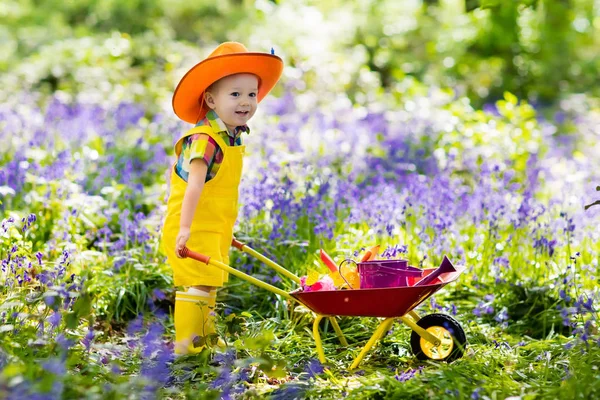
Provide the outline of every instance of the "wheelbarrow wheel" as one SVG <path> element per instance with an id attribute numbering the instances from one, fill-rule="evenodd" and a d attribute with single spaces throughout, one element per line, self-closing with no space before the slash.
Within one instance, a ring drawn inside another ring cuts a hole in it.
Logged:
<path id="1" fill-rule="evenodd" d="M 411 347 L 414 355 L 421 360 L 427 360 L 444 361 L 449 362 L 461 358 L 466 347 L 466 337 L 464 331 L 459 323 L 453 318 L 447 315 L 438 313 L 426 315 L 417 322 L 420 327 L 433 334 L 437 337 L 441 339 L 441 344 L 437 346 L 422 338 L 413 330 L 411 337 Z"/>

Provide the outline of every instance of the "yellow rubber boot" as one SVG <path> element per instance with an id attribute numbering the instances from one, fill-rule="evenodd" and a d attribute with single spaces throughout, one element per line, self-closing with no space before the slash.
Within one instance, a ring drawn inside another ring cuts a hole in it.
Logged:
<path id="1" fill-rule="evenodd" d="M 181 354 L 200 353 L 206 346 L 206 342 L 210 337 L 216 333 L 214 322 L 214 316 L 213 312 L 216 300 L 216 292 L 209 293 L 205 296 L 193 294 L 178 291 L 176 293 L 174 317 L 175 333 L 175 354 Z"/>

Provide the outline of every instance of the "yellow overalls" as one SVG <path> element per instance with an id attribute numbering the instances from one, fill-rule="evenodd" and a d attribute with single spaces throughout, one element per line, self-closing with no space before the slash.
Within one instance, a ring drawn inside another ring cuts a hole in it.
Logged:
<path id="1" fill-rule="evenodd" d="M 194 251 L 207 255 L 216 260 L 229 264 L 229 252 L 233 236 L 233 228 L 237 218 L 238 208 L 239 185 L 241 177 L 245 146 L 228 146 L 218 134 L 214 133 L 210 126 L 200 126 L 192 129 L 183 135 L 174 146 L 177 158 L 181 151 L 183 139 L 194 134 L 203 133 L 212 137 L 222 150 L 224 157 L 216 176 L 205 183 L 194 215 L 187 247 Z M 171 185 L 162 239 L 163 247 L 174 273 L 174 285 L 179 286 L 188 286 L 203 285 L 221 287 L 228 279 L 228 274 L 216 267 L 209 266 L 188 258 L 178 258 L 175 253 L 175 242 L 179 229 L 182 201 L 188 184 L 178 176 L 173 165 L 171 172 Z"/>
<path id="2" fill-rule="evenodd" d="M 214 139 L 223 152 L 224 158 L 216 175 L 204 185 L 193 219 L 190 237 L 186 245 L 192 250 L 207 255 L 216 260 L 229 264 L 228 255 L 233 236 L 233 228 L 237 218 L 238 200 L 238 192 L 242 169 L 245 146 L 228 146 L 219 135 L 214 132 L 210 126 L 200 126 L 192 129 L 183 135 L 174 146 L 177 158 L 181 152 L 183 139 L 193 134 L 204 133 Z M 175 253 L 175 242 L 179 231 L 182 201 L 188 184 L 178 176 L 173 165 L 171 172 L 171 185 L 162 237 L 162 245 L 174 274 L 174 285 L 179 286 L 195 286 L 199 285 L 221 287 L 228 279 L 228 274 L 224 271 L 188 258 L 178 258 Z M 202 297 L 176 291 L 174 322 L 176 334 L 175 343 L 175 353 L 180 354 L 199 352 L 204 348 L 208 338 L 215 333 L 212 311 L 215 305 L 216 296 L 213 290 L 207 297 Z"/>

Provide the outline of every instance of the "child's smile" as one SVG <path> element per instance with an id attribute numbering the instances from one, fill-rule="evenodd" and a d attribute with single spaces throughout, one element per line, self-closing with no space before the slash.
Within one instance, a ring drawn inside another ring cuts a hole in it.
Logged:
<path id="1" fill-rule="evenodd" d="M 249 119 L 253 116 L 257 108 L 258 79 L 255 75 L 249 74 L 236 74 L 224 78 L 218 81 L 211 90 L 207 92 L 206 100 L 209 107 L 213 109 L 219 117 L 230 130 L 234 129 L 238 126 L 245 125 Z"/>

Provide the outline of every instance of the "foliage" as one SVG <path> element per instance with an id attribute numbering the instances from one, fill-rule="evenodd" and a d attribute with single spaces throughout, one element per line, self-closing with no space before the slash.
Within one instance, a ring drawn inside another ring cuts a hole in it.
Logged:
<path id="1" fill-rule="evenodd" d="M 132 72 L 157 77 L 169 71 L 173 64 L 179 64 L 180 51 L 162 47 L 160 52 L 152 54 L 143 47 L 127 46 L 128 38 L 151 37 L 160 42 L 178 40 L 203 49 L 225 40 L 244 40 L 251 36 L 251 45 L 266 51 L 273 46 L 284 56 L 289 66 L 311 72 L 304 82 L 312 89 L 345 90 L 351 98 L 363 102 L 369 97 L 365 90 L 380 87 L 393 89 L 397 81 L 408 76 L 427 82 L 456 88 L 478 106 L 501 98 L 505 90 L 538 103 L 555 102 L 562 93 L 587 91 L 597 86 L 598 59 L 596 55 L 594 38 L 598 36 L 598 11 L 592 0 L 492 1 L 399 2 L 387 0 L 313 2 L 304 0 L 268 1 L 223 0 L 217 3 L 206 1 L 194 2 L 156 0 L 146 1 L 112 1 L 80 0 L 72 2 L 38 1 L 7 1 L 0 18 L 6 28 L 1 31 L 6 56 L 0 66 L 3 70 L 15 70 L 22 59 L 39 53 L 41 48 L 64 43 L 71 52 L 87 46 L 86 37 L 95 33 L 106 39 L 109 60 L 133 53 Z M 60 61 L 44 82 L 54 87 L 69 74 Z M 46 59 L 70 57 L 60 52 L 42 53 Z M 184 55 L 195 60 L 200 59 L 190 45 Z M 337 55 L 345 52 L 353 56 L 340 63 Z M 127 71 L 122 61 L 116 69 Z M 112 93 L 104 87 L 99 93 Z M 340 17 L 347 22 L 338 25 Z M 322 69 L 312 70 L 319 63 Z M 306 24 L 296 24 L 301 18 Z"/>

